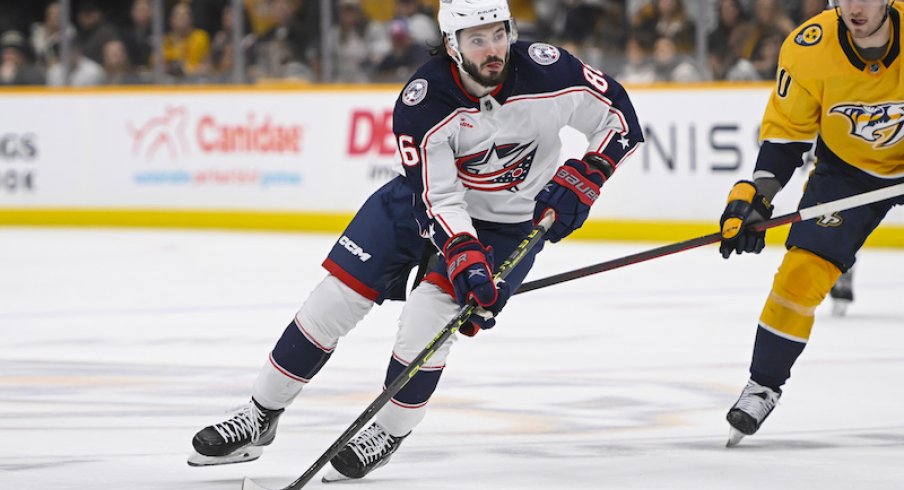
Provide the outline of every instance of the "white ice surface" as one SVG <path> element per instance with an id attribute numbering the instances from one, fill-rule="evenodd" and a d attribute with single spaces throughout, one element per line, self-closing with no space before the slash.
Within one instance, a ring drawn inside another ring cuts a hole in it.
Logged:
<path id="1" fill-rule="evenodd" d="M 723 261 L 711 246 L 513 297 L 495 330 L 457 342 L 427 418 L 387 466 L 362 481 L 333 486 L 374 490 L 443 489 L 901 489 L 904 480 L 904 252 L 864 250 L 855 279 L 856 300 L 846 318 L 830 318 L 828 301 L 819 309 L 811 343 L 796 366 L 780 404 L 760 433 L 727 450 L 725 413 L 745 383 L 757 318 L 783 249 Z M 286 234 L 127 230 L 3 228 L 0 239 L 0 489 L 238 490 L 245 475 L 273 488 L 286 486 L 311 464 L 379 392 L 401 304 L 379 306 L 339 347 L 330 362 L 281 419 L 279 436 L 256 463 L 191 469 L 185 463 L 193 433 L 246 400 L 260 364 L 310 289 L 325 274 L 319 265 L 335 237 Z M 533 278 L 615 258 L 659 245 L 579 243 L 550 246 L 540 257 Z M 323 488 L 317 480 L 305 488 Z"/>

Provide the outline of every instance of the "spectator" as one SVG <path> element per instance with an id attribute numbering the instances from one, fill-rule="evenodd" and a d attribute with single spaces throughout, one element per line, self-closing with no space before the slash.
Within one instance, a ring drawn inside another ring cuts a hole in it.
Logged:
<path id="1" fill-rule="evenodd" d="M 762 80 L 770 80 L 774 79 L 777 73 L 779 53 L 785 37 L 777 33 L 774 33 L 761 40 L 759 47 L 752 62 Z"/>
<path id="2" fill-rule="evenodd" d="M 153 52 L 152 9 L 150 0 L 133 0 L 130 10 L 130 22 L 121 30 L 120 37 L 126 47 L 129 59 L 134 66 L 140 70 L 147 70 L 151 63 L 151 56 Z"/>
<path id="3" fill-rule="evenodd" d="M 441 35 L 438 26 L 434 18 L 424 13 L 422 6 L 418 0 L 396 0 L 395 5 L 395 19 L 402 19 L 406 21 L 411 36 L 415 44 L 421 46 L 435 46 L 441 43 Z"/>
<path id="4" fill-rule="evenodd" d="M 709 46 L 708 60 L 713 80 L 737 82 L 746 81 L 758 81 L 762 79 L 753 63 L 741 57 L 731 42 L 716 43 Z"/>
<path id="5" fill-rule="evenodd" d="M 374 81 L 380 83 L 401 83 L 407 81 L 418 67 L 430 58 L 429 51 L 425 47 L 416 45 L 410 35 L 406 21 L 399 19 L 395 19 L 389 23 L 388 31 L 391 43 L 391 50 L 378 64 L 375 71 Z"/>
<path id="6" fill-rule="evenodd" d="M 681 53 L 688 53 L 693 52 L 695 45 L 695 29 L 694 24 L 689 18 L 682 0 L 654 0 L 642 7 L 635 16 L 634 23 L 634 30 L 643 33 L 652 34 L 657 38 L 668 38 L 672 40 L 677 51 Z"/>
<path id="7" fill-rule="evenodd" d="M 263 35 L 272 29 L 275 24 L 272 14 L 271 0 L 244 0 L 244 4 L 247 12 L 249 21 L 254 35 L 258 37 Z"/>
<path id="8" fill-rule="evenodd" d="M 231 4 L 226 4 L 222 9 L 220 17 L 221 21 L 219 29 L 213 36 L 211 51 L 211 60 L 213 75 L 216 79 L 227 81 L 231 76 L 234 63 L 233 29 L 234 21 L 234 12 Z M 254 36 L 250 31 L 250 23 L 247 15 L 243 15 L 243 36 L 240 43 L 246 61 L 249 65 L 253 64 L 253 54 Z"/>
<path id="9" fill-rule="evenodd" d="M 133 68 L 129 59 L 127 49 L 123 41 L 116 39 L 107 42 L 103 48 L 103 68 L 105 75 L 104 80 L 104 84 L 109 85 L 134 85 L 144 83 L 144 81 Z"/>
<path id="10" fill-rule="evenodd" d="M 43 22 L 36 22 L 32 24 L 30 41 L 35 57 L 40 64 L 46 67 L 56 61 L 51 58 L 52 46 L 56 45 L 62 41 L 63 37 L 61 25 L 60 4 L 58 1 L 52 1 L 46 5 Z M 66 29 L 66 35 L 70 40 L 75 38 L 76 31 L 74 26 L 67 22 Z"/>
<path id="11" fill-rule="evenodd" d="M 650 57 L 650 47 L 640 39 L 635 37 L 632 37 L 627 40 L 625 51 L 626 55 L 626 63 L 617 77 L 620 82 L 625 83 L 651 83 L 657 80 L 656 72 Z"/>
<path id="12" fill-rule="evenodd" d="M 654 68 L 656 73 L 656 77 L 658 81 L 672 82 L 695 82 L 702 81 L 703 77 L 699 70 L 694 64 L 688 56 L 678 52 L 676 42 L 670 37 L 664 36 L 657 39 L 654 44 L 653 51 Z"/>
<path id="13" fill-rule="evenodd" d="M 0 2 L 0 32 L 14 31 L 22 33 L 27 25 L 22 11 L 21 2 L 5 1 L 7 2 Z"/>
<path id="14" fill-rule="evenodd" d="M 579 46 L 590 40 L 596 31 L 599 23 L 602 17 L 603 11 L 601 3 L 583 0 L 564 2 L 564 23 L 561 34 L 558 38 L 564 43 Z"/>
<path id="15" fill-rule="evenodd" d="M 754 7 L 754 23 L 752 33 L 747 39 L 742 49 L 742 56 L 751 60 L 763 58 L 758 52 L 761 48 L 761 44 L 766 38 L 776 35 L 784 39 L 795 27 L 794 23 L 788 16 L 779 0 L 755 0 Z"/>
<path id="16" fill-rule="evenodd" d="M 377 63 L 388 53 L 390 48 L 386 28 L 381 24 L 368 18 L 361 7 L 360 0 L 339 0 L 338 9 L 338 22 L 330 34 L 331 43 L 334 48 L 333 57 L 334 76 L 328 81 L 343 83 L 367 83 L 372 72 Z"/>
<path id="17" fill-rule="evenodd" d="M 44 85 L 44 78 L 40 70 L 30 63 L 30 52 L 23 35 L 17 31 L 5 31 L 0 36 L 0 86 L 19 85 Z"/>
<path id="18" fill-rule="evenodd" d="M 800 5 L 799 12 L 797 16 L 797 23 L 800 24 L 819 14 L 827 8 L 827 0 L 801 0 Z"/>
<path id="19" fill-rule="evenodd" d="M 210 52 L 210 41 L 209 36 L 204 30 L 194 28 L 191 9 L 187 2 L 180 2 L 174 6 L 170 13 L 170 30 L 163 38 L 163 52 L 165 72 L 171 76 L 200 75 L 207 71 Z"/>
<path id="20" fill-rule="evenodd" d="M 76 20 L 77 27 L 76 40 L 82 54 L 98 64 L 102 61 L 102 48 L 107 41 L 118 38 L 115 28 L 110 24 L 106 22 L 105 15 L 95 0 L 82 0 L 78 5 Z"/>
<path id="21" fill-rule="evenodd" d="M 69 86 L 79 87 L 96 86 L 104 83 L 104 71 L 101 65 L 86 56 L 83 55 L 81 45 L 75 44 L 70 48 L 69 79 Z M 56 87 L 65 86 L 65 76 L 64 65 L 62 61 L 58 61 L 49 67 L 47 71 L 47 85 Z M 54 53 L 58 60 L 59 53 Z M 60 49 L 58 45 L 53 49 Z"/>
<path id="22" fill-rule="evenodd" d="M 298 21 L 298 9 L 296 4 L 289 0 L 270 0 L 270 10 L 275 22 L 272 28 L 261 36 L 254 49 L 255 64 L 253 71 L 253 77 L 282 78 L 292 78 L 312 81 L 316 79 L 315 70 L 312 66 L 316 62 L 314 41 Z"/>
<path id="23" fill-rule="evenodd" d="M 715 28 L 708 36 L 708 46 L 711 51 L 717 46 L 730 46 L 740 58 L 743 54 L 743 44 L 752 33 L 753 26 L 751 24 L 740 0 L 719 0 L 716 4 L 716 12 L 717 24 Z M 734 57 L 725 53 L 717 56 L 724 61 Z"/>
<path id="24" fill-rule="evenodd" d="M 536 35 L 538 39 L 546 39 L 554 43 L 561 43 L 563 37 L 564 31 L 565 18 L 569 10 L 581 0 L 563 0 L 560 2 L 551 2 L 547 0 L 533 0 L 536 21 Z"/>

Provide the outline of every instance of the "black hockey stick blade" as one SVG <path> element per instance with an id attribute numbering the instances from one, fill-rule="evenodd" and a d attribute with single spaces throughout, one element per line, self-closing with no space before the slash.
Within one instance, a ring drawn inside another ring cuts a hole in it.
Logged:
<path id="1" fill-rule="evenodd" d="M 671 244 L 623 257 L 524 283 L 514 294 L 519 294 L 607 271 L 719 242 L 722 238 L 719 232 Z M 799 221 L 803 221 L 845 210 L 886 200 L 904 194 L 904 183 L 890 186 L 798 210 L 751 226 L 754 231 L 762 231 L 775 227 Z"/>
<path id="2" fill-rule="evenodd" d="M 447 323 L 417 356 L 352 423 L 326 451 L 295 481 L 280 490 L 298 490 L 305 486 L 354 436 L 359 430 L 363 428 L 390 399 L 398 393 L 440 347 L 466 323 L 477 308 L 477 304 L 472 301 L 461 309 L 456 317 Z M 544 235 L 555 219 L 554 213 L 548 211 L 541 220 L 519 244 L 509 257 L 498 267 L 494 277 L 494 282 L 502 281 L 535 245 L 543 240 Z M 242 490 L 269 490 L 248 477 L 243 480 Z"/>

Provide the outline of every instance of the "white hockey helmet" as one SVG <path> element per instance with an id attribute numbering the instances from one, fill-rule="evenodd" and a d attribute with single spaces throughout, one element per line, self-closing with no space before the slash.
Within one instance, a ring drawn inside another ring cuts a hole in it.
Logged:
<path id="1" fill-rule="evenodd" d="M 836 10 L 839 6 L 839 4 L 838 0 L 828 0 L 828 7 L 831 8 L 836 8 Z M 886 2 L 889 7 L 895 3 L 895 0 L 886 0 Z"/>
<path id="2" fill-rule="evenodd" d="M 438 13 L 438 20 L 439 26 L 449 46 L 454 54 L 455 61 L 460 65 L 464 62 L 459 49 L 457 34 L 463 29 L 499 22 L 505 22 L 510 42 L 514 43 L 517 37 L 516 28 L 508 4 L 507 0 L 441 0 Z"/>

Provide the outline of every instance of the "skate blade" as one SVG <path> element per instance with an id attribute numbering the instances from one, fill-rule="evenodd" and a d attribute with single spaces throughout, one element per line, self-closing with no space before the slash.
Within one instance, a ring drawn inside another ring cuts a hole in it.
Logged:
<path id="1" fill-rule="evenodd" d="M 725 447 L 729 448 L 734 447 L 738 445 L 745 436 L 745 434 L 732 427 L 730 428 L 729 437 Z"/>
<path id="2" fill-rule="evenodd" d="M 251 479 L 247 477 L 245 477 L 242 484 L 242 490 L 270 490 L 266 487 L 262 486 Z"/>
<path id="3" fill-rule="evenodd" d="M 195 467 L 228 464 L 240 463 L 253 461 L 259 458 L 262 454 L 263 448 L 259 446 L 250 446 L 224 456 L 205 456 L 196 452 L 188 457 L 187 464 Z"/>
<path id="4" fill-rule="evenodd" d="M 328 471 L 325 473 L 321 479 L 321 483 L 334 483 L 344 481 L 352 480 L 353 479 L 339 472 L 334 468 L 330 467 Z"/>

